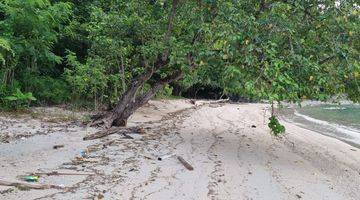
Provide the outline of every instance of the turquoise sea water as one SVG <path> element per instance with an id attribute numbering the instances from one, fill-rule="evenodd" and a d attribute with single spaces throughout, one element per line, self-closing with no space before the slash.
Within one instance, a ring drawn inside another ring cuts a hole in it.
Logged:
<path id="1" fill-rule="evenodd" d="M 333 137 L 348 143 L 356 147 L 360 147 L 360 105 L 348 104 L 346 105 L 319 105 L 307 106 L 293 110 L 292 114 L 290 117 L 290 119 L 301 126 L 318 132 L 325 135 Z"/>
<path id="2" fill-rule="evenodd" d="M 359 129 L 360 131 L 360 105 L 322 105 L 318 106 L 307 106 L 296 110 L 300 113 L 311 117 L 317 119 L 340 125 L 342 125 L 350 128 Z"/>

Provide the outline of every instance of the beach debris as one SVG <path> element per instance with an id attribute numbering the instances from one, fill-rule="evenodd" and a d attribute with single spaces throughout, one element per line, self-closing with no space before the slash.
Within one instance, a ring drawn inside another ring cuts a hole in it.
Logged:
<path id="1" fill-rule="evenodd" d="M 178 160 L 179 160 L 182 165 L 184 165 L 185 168 L 191 171 L 195 169 L 183 158 L 184 157 L 178 156 L 175 154 L 167 154 L 169 155 L 165 155 L 157 158 L 159 159 L 157 160 L 161 161 L 165 159 L 171 158 L 175 156 L 176 156 Z"/>
<path id="2" fill-rule="evenodd" d="M 12 188 L 8 188 L 10 189 L 3 190 L 1 191 L 0 189 L 0 194 L 3 194 L 1 195 L 13 192 L 15 190 Z"/>
<path id="3" fill-rule="evenodd" d="M 84 172 L 86 173 L 74 172 L 64 172 L 53 171 L 49 172 L 36 172 L 31 174 L 38 176 L 44 176 L 42 175 L 49 176 L 77 176 L 77 175 L 82 176 L 93 176 L 98 174 L 94 173 L 88 173 Z"/>
<path id="4" fill-rule="evenodd" d="M 100 161 L 93 159 L 86 159 L 82 157 L 76 156 L 75 159 L 71 160 L 71 162 L 69 163 L 64 163 L 64 165 L 78 165 L 86 163 L 97 163 Z"/>
<path id="5" fill-rule="evenodd" d="M 0 142 L 7 143 L 11 142 L 9 141 L 11 138 L 11 134 L 9 133 L 2 133 L 4 134 L 0 135 Z"/>
<path id="6" fill-rule="evenodd" d="M 53 149 L 57 149 L 64 148 L 64 145 L 55 145 L 54 144 Z"/>
<path id="7" fill-rule="evenodd" d="M 124 139 L 135 139 L 133 137 L 125 133 L 122 133 L 124 137 Z"/>
<path id="8" fill-rule="evenodd" d="M 212 104 L 223 103 L 229 102 L 231 100 L 228 98 L 226 99 L 220 99 L 215 101 L 211 101 L 208 103 Z"/>
<path id="9" fill-rule="evenodd" d="M 100 193 L 97 195 L 97 200 L 103 200 L 104 199 L 104 195 Z"/>
<path id="10" fill-rule="evenodd" d="M 38 176 L 32 175 L 27 176 L 23 177 L 23 180 L 27 182 L 38 182 L 40 177 Z"/>
<path id="11" fill-rule="evenodd" d="M 230 101 L 229 97 L 228 99 L 221 99 L 213 101 L 200 101 L 190 100 L 190 103 L 196 106 L 201 106 L 205 105 L 218 104 L 225 103 Z"/>
<path id="12" fill-rule="evenodd" d="M 81 157 L 86 158 L 88 154 L 88 152 L 86 151 L 81 151 L 80 153 Z"/>
<path id="13" fill-rule="evenodd" d="M 251 128 L 256 128 L 257 126 L 256 125 L 252 125 Z"/>
<path id="14" fill-rule="evenodd" d="M 145 133 L 145 129 L 141 127 L 116 127 L 112 128 L 100 131 L 93 134 L 88 135 L 83 138 L 83 140 L 92 140 L 101 138 L 114 134 L 123 134 L 123 135 L 127 133 L 134 133 L 143 134 Z"/>
<path id="15" fill-rule="evenodd" d="M 157 158 L 159 159 L 157 160 L 161 161 L 165 159 L 171 158 L 172 157 L 177 155 L 173 154 L 168 154 L 170 155 L 165 155 Z"/>
<path id="16" fill-rule="evenodd" d="M 296 197 L 299 199 L 303 198 L 302 197 L 301 195 L 297 194 L 296 193 Z"/>
<path id="17" fill-rule="evenodd" d="M 354 151 L 358 151 L 356 149 L 352 149 L 352 148 L 349 150 Z"/>
<path id="18" fill-rule="evenodd" d="M 3 179 L 0 178 L 0 185 L 5 186 L 12 186 L 24 189 L 66 189 L 66 187 L 61 185 L 44 184 L 32 183 L 25 182 L 19 181 L 11 181 Z"/>
<path id="19" fill-rule="evenodd" d="M 154 159 L 148 156 L 144 156 L 145 159 L 151 160 Z"/>
<path id="20" fill-rule="evenodd" d="M 191 171 L 195 169 L 185 160 L 185 159 L 180 156 L 177 156 L 178 159 L 185 167 L 186 168 Z"/>

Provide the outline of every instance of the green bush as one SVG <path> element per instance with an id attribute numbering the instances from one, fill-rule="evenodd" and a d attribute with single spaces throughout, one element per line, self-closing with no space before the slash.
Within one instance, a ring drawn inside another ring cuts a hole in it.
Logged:
<path id="1" fill-rule="evenodd" d="M 65 81 L 61 79 L 55 79 L 47 76 L 43 77 L 39 76 L 31 79 L 33 80 L 31 84 L 31 85 L 34 96 L 42 102 L 38 102 L 41 103 L 60 104 L 66 102 L 70 99 L 70 89 Z"/>
<path id="2" fill-rule="evenodd" d="M 173 92 L 173 88 L 171 86 L 167 85 L 165 87 L 156 94 L 156 98 L 162 99 L 160 98 L 166 98 L 171 97 L 171 96 Z"/>
<path id="3" fill-rule="evenodd" d="M 271 116 L 269 119 L 270 121 L 268 125 L 271 130 L 271 131 L 275 136 L 279 136 L 279 135 L 284 133 L 285 131 L 285 127 L 282 125 L 280 123 L 276 117 L 275 116 Z"/>
<path id="4" fill-rule="evenodd" d="M 2 100 L 4 101 L 5 108 L 18 109 L 29 107 L 31 101 L 36 101 L 36 99 L 31 92 L 25 93 L 21 92 L 21 91 L 18 87 L 15 92 L 12 95 L 4 97 Z"/>

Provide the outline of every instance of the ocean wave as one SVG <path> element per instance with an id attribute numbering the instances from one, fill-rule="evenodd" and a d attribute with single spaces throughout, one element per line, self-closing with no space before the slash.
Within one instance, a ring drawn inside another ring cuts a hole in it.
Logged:
<path id="1" fill-rule="evenodd" d="M 304 118 L 304 119 L 314 123 L 328 127 L 335 130 L 336 131 L 346 134 L 354 138 L 356 138 L 360 139 L 360 130 L 355 129 L 345 126 L 321 120 L 313 118 L 309 116 L 299 113 L 296 110 L 294 113 L 296 116 Z"/>

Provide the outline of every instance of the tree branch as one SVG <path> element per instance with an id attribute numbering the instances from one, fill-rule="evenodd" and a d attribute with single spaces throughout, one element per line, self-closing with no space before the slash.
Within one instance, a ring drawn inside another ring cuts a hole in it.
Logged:
<path id="1" fill-rule="evenodd" d="M 332 60 L 336 58 L 336 56 L 332 55 L 334 56 L 330 56 L 320 61 L 319 60 L 319 65 L 325 64 L 327 62 Z"/>
<path id="2" fill-rule="evenodd" d="M 172 8 L 170 13 L 169 14 L 169 19 L 168 24 L 167 31 L 165 35 L 164 41 L 165 45 L 169 45 L 170 39 L 172 34 L 174 21 L 178 4 L 179 0 L 173 0 L 172 4 Z M 168 46 L 164 51 L 162 57 L 162 61 L 166 61 L 168 58 L 170 52 L 170 48 Z"/>

